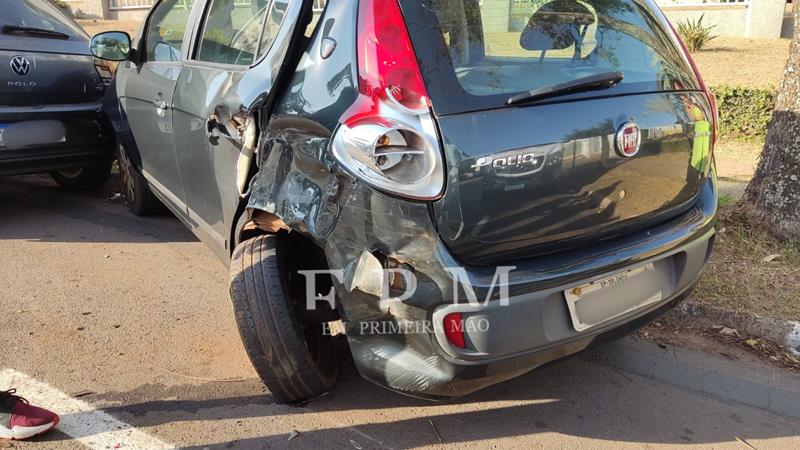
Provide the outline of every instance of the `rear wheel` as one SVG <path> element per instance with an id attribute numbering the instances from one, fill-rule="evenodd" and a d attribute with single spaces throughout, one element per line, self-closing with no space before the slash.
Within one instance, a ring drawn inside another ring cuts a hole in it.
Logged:
<path id="1" fill-rule="evenodd" d="M 50 176 L 64 189 L 72 191 L 80 191 L 96 189 L 103 185 L 109 178 L 111 170 L 112 161 L 106 161 L 92 165 L 78 168 L 50 172 Z"/>
<path id="2" fill-rule="evenodd" d="M 230 293 L 240 334 L 246 350 L 256 370 L 266 386 L 278 401 L 284 403 L 300 403 L 330 391 L 337 381 L 339 368 L 334 338 L 323 333 L 322 324 L 303 318 L 289 294 L 287 266 L 279 235 L 262 235 L 243 242 L 234 251 L 231 267 Z"/>
<path id="3" fill-rule="evenodd" d="M 145 179 L 134 167 L 123 145 L 118 140 L 117 145 L 117 149 L 120 172 L 123 184 L 123 191 L 126 203 L 133 214 L 140 216 L 150 215 L 162 211 L 164 207 L 151 191 Z"/>

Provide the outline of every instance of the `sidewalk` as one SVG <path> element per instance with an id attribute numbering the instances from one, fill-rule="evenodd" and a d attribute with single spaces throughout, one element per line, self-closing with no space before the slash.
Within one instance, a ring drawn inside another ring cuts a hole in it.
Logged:
<path id="1" fill-rule="evenodd" d="M 704 393 L 728 401 L 732 401 L 767 410 L 774 413 L 800 419 L 800 376 L 793 372 L 788 372 L 779 368 L 741 360 L 734 360 L 684 346 L 654 343 L 645 339 L 629 338 L 609 344 L 588 355 L 587 358 L 623 371 L 646 377 L 653 380 Z"/>

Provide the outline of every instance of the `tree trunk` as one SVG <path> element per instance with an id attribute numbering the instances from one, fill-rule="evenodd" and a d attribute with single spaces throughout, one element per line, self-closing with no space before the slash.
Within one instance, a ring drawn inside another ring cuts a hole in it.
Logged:
<path id="1" fill-rule="evenodd" d="M 747 187 L 743 201 L 749 216 L 766 225 L 772 234 L 782 239 L 800 239 L 800 10 L 796 2 L 793 10 L 794 22 L 794 30 L 789 55 L 764 146 L 755 175 Z"/>

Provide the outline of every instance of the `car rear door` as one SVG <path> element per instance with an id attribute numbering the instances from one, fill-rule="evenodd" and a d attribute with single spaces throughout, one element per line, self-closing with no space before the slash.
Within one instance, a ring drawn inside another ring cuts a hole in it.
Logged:
<path id="1" fill-rule="evenodd" d="M 310 5 L 302 0 L 208 0 L 188 58 L 178 79 L 174 100 L 173 126 L 178 164 L 183 178 L 190 220 L 197 224 L 196 233 L 221 256 L 227 258 L 230 229 L 240 201 L 256 142 L 256 112 L 267 106 L 275 93 L 273 88 L 293 42 L 301 37 L 305 24 L 298 26 Z"/>
<path id="2" fill-rule="evenodd" d="M 126 113 L 140 156 L 142 173 L 155 192 L 177 214 L 185 217 L 185 197 L 173 145 L 173 132 L 172 123 L 174 90 L 182 68 L 182 55 L 188 46 L 184 44 L 185 36 L 191 35 L 189 27 L 194 0 L 161 0 L 156 4 L 148 17 L 142 36 L 143 41 L 138 46 L 141 58 L 134 62 L 126 61 L 119 67 L 117 83 L 120 102 Z"/>

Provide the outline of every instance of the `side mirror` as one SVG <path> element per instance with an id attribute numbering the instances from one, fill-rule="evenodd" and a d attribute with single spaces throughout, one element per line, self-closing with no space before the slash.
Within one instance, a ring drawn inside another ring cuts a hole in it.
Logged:
<path id="1" fill-rule="evenodd" d="M 131 53 L 131 38 L 126 32 L 112 31 L 97 34 L 92 38 L 90 46 L 92 54 L 96 57 L 104 60 L 115 61 L 122 61 L 128 59 Z"/>

